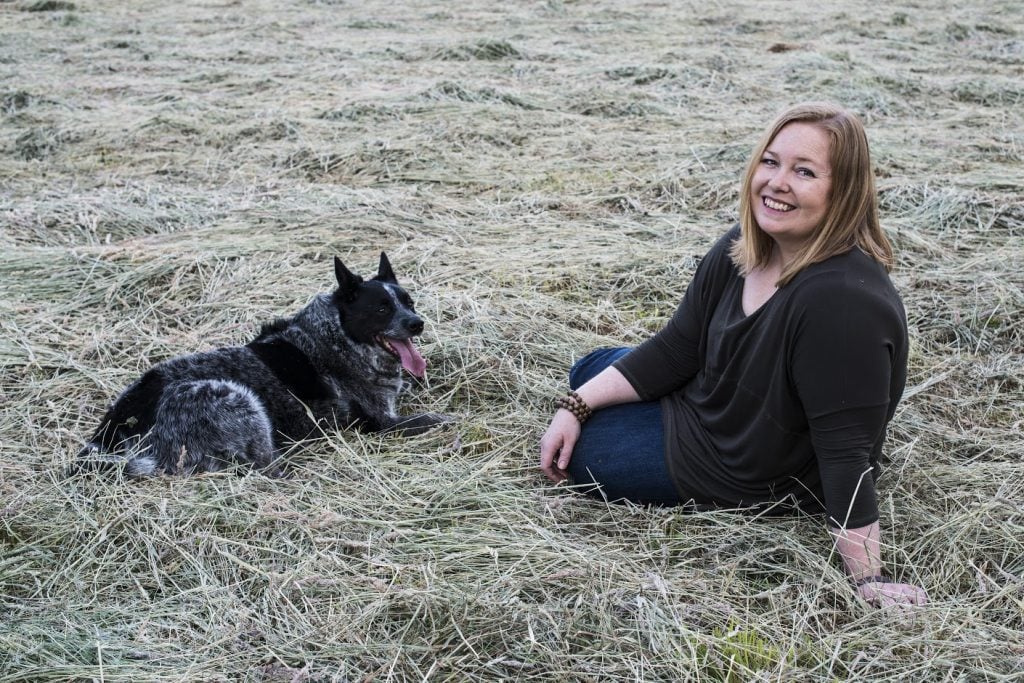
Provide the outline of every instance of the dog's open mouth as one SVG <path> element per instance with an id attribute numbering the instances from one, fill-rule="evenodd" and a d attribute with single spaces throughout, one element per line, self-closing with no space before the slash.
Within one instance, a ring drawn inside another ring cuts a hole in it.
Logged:
<path id="1" fill-rule="evenodd" d="M 425 377 L 426 364 L 425 360 L 410 339 L 401 339 L 389 337 L 377 336 L 377 340 L 381 347 L 399 359 L 403 368 L 416 377 L 421 379 Z"/>

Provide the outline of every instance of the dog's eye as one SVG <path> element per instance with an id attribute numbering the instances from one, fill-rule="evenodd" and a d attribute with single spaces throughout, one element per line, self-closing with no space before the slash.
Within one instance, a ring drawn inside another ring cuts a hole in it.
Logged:
<path id="1" fill-rule="evenodd" d="M 386 305 L 382 305 L 378 307 L 377 312 L 380 314 L 385 314 L 388 312 L 388 308 Z"/>

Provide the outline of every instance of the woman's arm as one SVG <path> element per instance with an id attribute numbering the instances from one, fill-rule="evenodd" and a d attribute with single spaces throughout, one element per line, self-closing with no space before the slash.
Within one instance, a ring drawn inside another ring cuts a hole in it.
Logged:
<path id="1" fill-rule="evenodd" d="M 558 482 L 567 478 L 566 472 L 572 453 L 573 448 L 579 436 L 581 426 L 576 417 L 568 410 L 560 408 L 556 412 L 541 442 L 541 468 L 551 481 Z M 616 368 L 608 367 L 576 390 L 578 395 L 591 409 L 595 410 L 612 405 L 638 401 L 639 396 L 632 386 Z"/>
<path id="2" fill-rule="evenodd" d="M 921 588 L 910 584 L 892 583 L 884 573 L 880 550 L 880 526 L 877 521 L 869 525 L 853 529 L 831 528 L 837 551 L 841 557 L 848 575 L 856 584 L 859 595 L 871 604 L 881 607 L 903 604 L 924 604 L 927 600 L 927 593 Z"/>
<path id="3" fill-rule="evenodd" d="M 906 320 L 898 299 L 885 280 L 850 260 L 848 270 L 822 274 L 803 293 L 791 370 L 807 419 L 811 439 L 818 462 L 822 489 L 830 529 L 845 567 L 862 598 L 877 606 L 924 603 L 927 598 L 925 591 L 913 585 L 890 582 L 883 569 L 874 474 L 885 433 L 905 383 L 907 351 Z"/>
<path id="4" fill-rule="evenodd" d="M 700 262 L 679 307 L 663 329 L 576 390 L 578 394 L 592 410 L 620 403 L 657 399 L 683 386 L 698 373 L 701 361 L 699 347 L 705 326 L 706 308 L 710 302 L 717 302 L 731 276 L 737 276 L 728 254 L 733 241 L 739 237 L 739 227 L 735 226 L 722 236 Z M 580 423 L 569 410 L 558 409 L 541 441 L 541 468 L 549 479 L 556 482 L 564 480 L 572 452 L 580 433 Z"/>

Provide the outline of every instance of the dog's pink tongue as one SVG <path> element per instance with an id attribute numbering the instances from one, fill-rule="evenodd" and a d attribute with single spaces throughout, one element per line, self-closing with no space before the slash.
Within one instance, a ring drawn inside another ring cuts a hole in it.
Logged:
<path id="1" fill-rule="evenodd" d="M 402 339 L 388 338 L 389 342 L 398 353 L 403 367 L 413 375 L 421 379 L 425 377 L 426 361 L 415 347 L 410 339 Z"/>

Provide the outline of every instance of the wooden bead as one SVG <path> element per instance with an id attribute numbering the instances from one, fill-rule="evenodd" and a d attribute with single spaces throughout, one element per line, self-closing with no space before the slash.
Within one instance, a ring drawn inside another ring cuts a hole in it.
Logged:
<path id="1" fill-rule="evenodd" d="M 557 407 L 568 411 L 574 415 L 581 425 L 589 419 L 594 412 L 576 392 L 571 390 L 566 396 L 560 397 L 556 400 Z"/>

